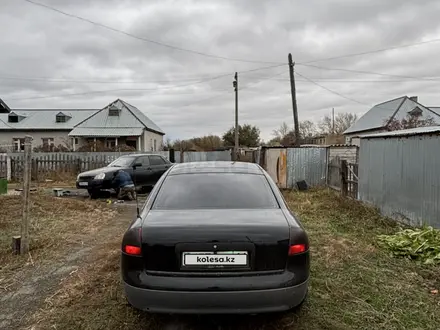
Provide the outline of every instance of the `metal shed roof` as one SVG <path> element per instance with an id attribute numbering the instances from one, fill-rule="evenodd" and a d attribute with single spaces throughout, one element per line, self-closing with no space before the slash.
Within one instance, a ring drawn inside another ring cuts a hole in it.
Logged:
<path id="1" fill-rule="evenodd" d="M 388 132 L 361 135 L 358 137 L 363 138 L 371 138 L 390 137 L 409 136 L 413 135 L 430 134 L 440 133 L 440 126 L 429 126 L 427 127 L 421 127 L 410 129 L 400 130 Z"/>
<path id="2" fill-rule="evenodd" d="M 80 136 L 88 137 L 110 137 L 133 136 L 141 136 L 143 132 L 143 128 L 89 128 L 76 127 L 69 133 L 69 137 L 70 136 L 82 137 Z"/>
<path id="3" fill-rule="evenodd" d="M 388 121 L 393 118 L 400 120 L 406 117 L 409 111 L 413 110 L 414 108 L 419 107 L 423 112 L 428 114 L 440 123 L 440 115 L 432 109 L 426 107 L 406 96 L 405 96 L 376 105 L 355 122 L 352 126 L 345 131 L 344 134 L 350 134 L 358 132 L 381 128 L 385 127 L 387 122 Z"/>

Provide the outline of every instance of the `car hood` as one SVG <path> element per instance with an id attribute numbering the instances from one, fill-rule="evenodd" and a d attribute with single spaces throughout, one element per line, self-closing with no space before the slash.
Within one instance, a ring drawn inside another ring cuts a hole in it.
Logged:
<path id="1" fill-rule="evenodd" d="M 79 176 L 79 177 L 83 177 L 88 176 L 86 177 L 95 176 L 101 173 L 111 173 L 116 171 L 122 168 L 116 167 L 104 167 L 100 168 L 84 172 L 80 173 Z"/>

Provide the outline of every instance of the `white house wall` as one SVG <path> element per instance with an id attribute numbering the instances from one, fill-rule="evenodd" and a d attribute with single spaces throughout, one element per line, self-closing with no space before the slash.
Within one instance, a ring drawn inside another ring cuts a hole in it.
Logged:
<path id="1" fill-rule="evenodd" d="M 67 145 L 67 143 L 70 143 L 70 139 L 68 136 L 69 130 L 67 131 L 0 131 L 0 149 L 8 148 L 4 146 L 12 146 L 13 142 L 13 139 L 17 138 L 24 139 L 25 135 L 29 135 L 33 137 L 33 146 L 36 147 L 41 146 L 43 143 L 42 139 L 50 138 L 54 139 L 54 146 L 63 145 Z"/>
<path id="2" fill-rule="evenodd" d="M 143 146 L 143 151 L 159 151 L 163 150 L 163 135 L 162 135 L 145 130 L 143 136 L 143 141 L 142 148 Z M 154 140 L 156 140 L 156 150 L 154 150 Z"/>

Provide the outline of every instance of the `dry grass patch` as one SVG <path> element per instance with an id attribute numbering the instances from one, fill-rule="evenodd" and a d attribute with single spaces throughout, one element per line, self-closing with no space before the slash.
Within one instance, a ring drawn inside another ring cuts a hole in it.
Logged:
<path id="1" fill-rule="evenodd" d="M 40 192 L 31 194 L 30 215 L 30 254 L 26 256 L 17 256 L 12 254 L 11 244 L 13 235 L 20 235 L 22 210 L 22 196 L 0 196 L 1 213 L 0 222 L 0 290 L 8 286 L 13 279 L 12 272 L 29 264 L 53 260 L 57 258 L 61 251 L 68 251 L 72 245 L 81 246 L 83 241 L 88 240 L 106 223 L 115 216 L 115 211 L 107 208 L 99 202 L 52 197 Z"/>
<path id="2" fill-rule="evenodd" d="M 234 329 L 238 330 L 299 329 L 319 330 L 324 329 L 437 329 L 440 322 L 440 295 L 432 295 L 429 290 L 440 287 L 440 268 L 420 266 L 407 260 L 395 259 L 376 245 L 376 235 L 395 232 L 396 225 L 382 217 L 373 209 L 359 203 L 339 198 L 335 193 L 325 190 L 314 190 L 306 192 L 286 192 L 285 197 L 290 206 L 300 217 L 310 237 L 312 252 L 312 271 L 309 299 L 298 313 L 291 312 L 282 314 L 232 317 L 160 316 L 137 311 L 127 305 L 122 292 L 119 269 L 119 239 L 97 248 L 87 266 L 81 269 L 65 281 L 61 289 L 44 309 L 34 316 L 31 323 L 36 329 L 122 329 L 126 330 L 137 329 Z"/>

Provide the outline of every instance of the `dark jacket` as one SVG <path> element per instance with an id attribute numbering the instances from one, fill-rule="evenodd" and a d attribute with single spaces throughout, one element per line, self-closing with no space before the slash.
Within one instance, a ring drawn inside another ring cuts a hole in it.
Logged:
<path id="1" fill-rule="evenodd" d="M 131 176 L 126 172 L 122 170 L 120 170 L 113 179 L 112 183 L 114 187 L 116 187 L 121 188 L 129 185 L 133 185 L 133 182 Z"/>

